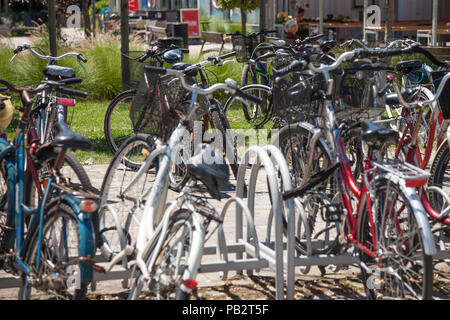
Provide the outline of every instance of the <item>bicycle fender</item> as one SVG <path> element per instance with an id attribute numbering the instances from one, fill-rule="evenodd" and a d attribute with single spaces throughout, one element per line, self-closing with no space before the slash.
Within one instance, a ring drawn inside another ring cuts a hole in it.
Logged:
<path id="1" fill-rule="evenodd" d="M 95 258 L 95 240 L 93 236 L 94 233 L 92 220 L 90 215 L 90 213 L 81 211 L 79 207 L 80 199 L 79 199 L 65 195 L 62 197 L 64 201 L 72 207 L 77 214 L 77 219 L 80 231 L 80 257 L 83 259 L 79 261 L 80 273 L 80 281 L 86 283 L 93 282 L 93 277 L 94 264 L 92 260 L 90 260 Z"/>
<path id="2" fill-rule="evenodd" d="M 385 179 L 390 181 L 398 186 L 403 193 L 407 196 L 410 201 L 411 206 L 417 222 L 418 224 L 419 230 L 422 236 L 424 249 L 425 254 L 432 256 L 437 252 L 427 214 L 418 195 L 417 194 L 416 189 L 410 187 L 406 187 L 406 183 L 404 179 L 398 177 L 390 173 L 383 173 L 376 176 L 371 183 L 371 186 L 376 181 L 380 179 Z"/>

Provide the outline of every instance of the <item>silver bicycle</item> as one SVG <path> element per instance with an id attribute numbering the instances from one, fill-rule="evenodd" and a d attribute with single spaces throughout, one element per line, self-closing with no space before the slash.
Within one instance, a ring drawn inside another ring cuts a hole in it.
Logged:
<path id="1" fill-rule="evenodd" d="M 153 94 L 151 101 L 158 101 L 158 110 L 164 110 L 160 101 L 168 101 L 163 96 L 159 80 L 161 75 L 178 77 L 183 88 L 191 92 L 191 102 L 185 116 L 173 131 L 162 123 L 159 128 L 163 128 L 165 132 L 160 132 L 156 148 L 150 149 L 144 142 L 140 154 L 140 160 L 129 156 L 129 152 L 136 144 L 136 139 L 130 138 L 130 144 L 125 143 L 121 148 L 122 155 L 136 164 L 133 178 L 120 186 L 115 199 L 102 199 L 100 225 L 100 232 L 115 231 L 122 250 L 116 254 L 110 250 L 112 260 L 106 272 L 119 263 L 126 265 L 131 258 L 135 264 L 131 275 L 134 279 L 128 299 L 139 299 L 144 288 L 148 288 L 151 295 L 158 299 L 188 299 L 196 288 L 196 278 L 202 256 L 206 231 L 211 221 L 221 222 L 219 215 L 206 197 L 194 195 L 192 188 L 197 180 L 203 182 L 211 196 L 216 199 L 220 199 L 219 189 L 228 183 L 229 170 L 222 153 L 203 143 L 196 149 L 198 153 L 187 162 L 187 169 L 190 180 L 182 190 L 174 201 L 167 202 L 170 171 L 176 159 L 180 144 L 187 133 L 191 122 L 200 119 L 204 111 L 201 104 L 196 103 L 198 95 L 209 95 L 218 90 L 225 90 L 228 94 L 261 103 L 260 99 L 238 89 L 235 81 L 228 79 L 223 83 L 215 84 L 210 87 L 203 89 L 196 84 L 189 84 L 183 71 L 152 67 L 146 67 L 147 94 Z M 136 222 L 135 228 L 120 223 L 117 213 L 111 204 L 118 199 L 130 199 L 134 204 L 130 211 L 130 220 Z M 108 216 L 116 222 L 114 227 L 104 227 Z M 154 180 L 147 184 L 142 182 L 153 171 Z M 121 162 L 119 152 L 115 157 L 116 165 Z M 135 244 L 131 238 L 133 232 L 137 233 Z M 165 141 L 163 137 L 170 133 L 170 137 Z M 156 109 L 151 112 L 154 119 Z M 158 118 L 164 122 L 164 115 Z M 137 188 L 143 192 L 134 192 Z"/>

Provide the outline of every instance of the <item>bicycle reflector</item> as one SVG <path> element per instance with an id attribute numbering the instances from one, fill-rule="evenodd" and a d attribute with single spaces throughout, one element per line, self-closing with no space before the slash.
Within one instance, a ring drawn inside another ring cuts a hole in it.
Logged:
<path id="1" fill-rule="evenodd" d="M 184 281 L 184 285 L 189 289 L 191 290 L 195 290 L 197 287 L 197 283 L 198 285 L 197 281 L 196 281 L 192 279 L 189 278 Z"/>
<path id="2" fill-rule="evenodd" d="M 81 201 L 79 206 L 81 211 L 92 213 L 97 211 L 98 207 L 98 205 L 96 201 L 89 199 L 85 199 Z"/>
<path id="3" fill-rule="evenodd" d="M 76 99 L 64 98 L 58 97 L 57 100 L 57 104 L 63 106 L 75 106 L 76 101 L 74 100 Z"/>

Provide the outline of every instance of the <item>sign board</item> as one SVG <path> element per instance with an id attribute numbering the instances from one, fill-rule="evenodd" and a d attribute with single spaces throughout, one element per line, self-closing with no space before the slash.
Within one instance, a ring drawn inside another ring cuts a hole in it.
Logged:
<path id="1" fill-rule="evenodd" d="M 128 0 L 129 4 L 129 11 L 138 11 L 139 9 L 139 5 L 138 0 Z"/>
<path id="2" fill-rule="evenodd" d="M 197 9 L 181 9 L 181 22 L 183 23 L 187 23 L 188 25 L 188 34 L 189 38 L 199 38 L 200 36 L 200 17 L 199 10 Z"/>

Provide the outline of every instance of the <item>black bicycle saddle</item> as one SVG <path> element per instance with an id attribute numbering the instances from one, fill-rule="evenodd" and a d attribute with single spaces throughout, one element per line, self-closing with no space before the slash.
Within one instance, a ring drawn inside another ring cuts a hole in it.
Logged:
<path id="1" fill-rule="evenodd" d="M 219 190 L 228 184 L 230 175 L 229 171 L 229 167 L 224 158 L 219 152 L 207 144 L 202 144 L 199 153 L 191 158 L 187 166 L 188 174 L 195 179 L 203 182 L 211 196 L 215 199 L 219 200 L 221 199 Z"/>

